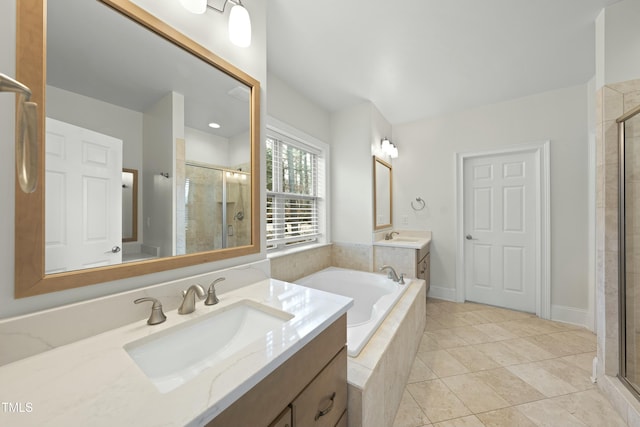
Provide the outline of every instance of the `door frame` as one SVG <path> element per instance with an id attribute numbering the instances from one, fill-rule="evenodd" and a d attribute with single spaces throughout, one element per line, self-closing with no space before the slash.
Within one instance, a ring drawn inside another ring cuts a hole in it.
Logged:
<path id="1" fill-rule="evenodd" d="M 464 162 L 472 158 L 533 152 L 536 160 L 538 171 L 538 178 L 536 182 L 536 222 L 537 226 L 536 241 L 538 249 L 536 256 L 537 276 L 535 281 L 536 309 L 536 316 L 545 319 L 550 319 L 551 313 L 550 288 L 550 151 L 550 140 L 542 141 L 484 151 L 464 152 L 455 152 L 456 211 L 456 298 L 458 302 L 464 302 L 466 290 L 465 285 L 464 224 Z"/>

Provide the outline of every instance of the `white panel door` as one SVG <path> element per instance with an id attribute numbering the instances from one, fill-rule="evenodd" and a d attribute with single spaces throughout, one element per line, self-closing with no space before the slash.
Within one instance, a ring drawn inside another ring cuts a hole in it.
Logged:
<path id="1" fill-rule="evenodd" d="M 45 270 L 47 274 L 121 263 L 122 229 L 122 141 L 118 139 L 53 119 L 46 118 L 46 150 L 45 239 Z"/>
<path id="2" fill-rule="evenodd" d="M 537 254 L 536 187 L 539 176 L 535 152 L 520 152 L 509 154 L 467 158 L 464 162 L 464 226 L 465 252 L 465 286 L 466 300 L 535 313 L 536 309 L 536 258 Z"/>

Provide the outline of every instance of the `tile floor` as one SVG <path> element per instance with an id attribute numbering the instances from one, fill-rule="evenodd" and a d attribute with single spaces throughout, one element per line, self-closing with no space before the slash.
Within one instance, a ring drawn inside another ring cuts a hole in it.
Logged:
<path id="1" fill-rule="evenodd" d="M 529 314 L 472 303 L 455 303 L 428 298 L 426 328 L 393 427 L 488 427 L 583 426 L 606 427 L 625 426 L 623 421 L 590 379 L 593 358 L 596 351 L 596 336 L 586 329 L 561 323 L 543 320 Z"/>

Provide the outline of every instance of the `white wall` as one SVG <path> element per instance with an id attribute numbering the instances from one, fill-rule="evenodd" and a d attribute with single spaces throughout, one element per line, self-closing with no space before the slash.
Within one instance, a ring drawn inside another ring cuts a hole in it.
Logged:
<path id="1" fill-rule="evenodd" d="M 226 166 L 229 164 L 229 139 L 215 135 L 192 128 L 186 128 L 185 131 L 186 160 L 211 164 L 211 165 Z"/>
<path id="2" fill-rule="evenodd" d="M 14 97 L 3 93 L 0 97 L 0 197 L 3 201 L 0 205 L 0 238 L 6 248 L 0 261 L 0 318 L 4 318 L 110 294 L 178 278 L 241 264 L 265 258 L 265 249 L 259 254 L 166 272 L 160 273 L 16 300 L 13 296 L 14 282 L 14 231 L 14 190 L 15 180 L 14 157 Z M 178 2 L 159 2 L 155 0 L 139 0 L 149 11 L 183 32 L 196 41 L 261 82 L 261 117 L 266 117 L 266 2 L 255 0 L 243 1 L 251 16 L 253 38 L 251 48 L 241 49 L 231 44 L 226 33 L 228 15 L 210 11 L 202 15 L 193 15 L 183 10 Z M 3 11 L 0 15 L 0 72 L 15 77 L 15 8 L 17 0 L 3 1 Z M 265 119 L 261 119 L 261 136 L 265 133 Z M 264 191 L 261 196 L 261 207 L 265 204 Z M 261 182 L 264 182 L 264 167 L 261 171 Z M 264 229 L 264 218 L 260 226 Z M 261 248 L 266 247 L 262 239 Z"/>
<path id="3" fill-rule="evenodd" d="M 394 224 L 396 228 L 432 230 L 433 234 L 431 250 L 431 287 L 449 289 L 455 288 L 455 166 L 454 157 L 456 152 L 474 152 L 551 139 L 551 303 L 555 305 L 587 309 L 588 258 L 587 249 L 588 204 L 587 177 L 588 162 L 587 89 L 585 85 L 545 93 L 430 119 L 393 126 L 393 141 L 399 146 L 400 154 L 394 161 Z M 426 209 L 416 214 L 409 205 L 417 196 L 426 200 Z M 400 226 L 400 218 L 406 214 L 409 224 Z"/>
<path id="4" fill-rule="evenodd" d="M 640 25 L 640 0 L 623 0 L 608 7 L 601 12 L 596 21 L 596 42 L 597 46 L 596 53 L 597 78 L 596 85 L 598 89 L 604 85 L 637 79 L 640 75 L 640 37 L 638 37 L 638 29 Z"/>
<path id="5" fill-rule="evenodd" d="M 332 139 L 331 137 L 332 157 L 331 179 L 332 183 L 331 197 L 332 201 L 332 239 L 336 242 L 356 244 L 371 244 L 373 229 L 373 164 L 372 155 L 376 152 L 381 140 L 385 135 L 390 136 L 391 126 L 372 103 L 368 102 L 331 114 L 331 119 Z"/>
<path id="6" fill-rule="evenodd" d="M 268 73 L 269 85 L 269 97 L 268 112 L 269 116 L 277 119 L 324 142 L 329 142 L 331 139 L 331 121 L 329 113 L 306 98 L 287 85 L 278 77 L 272 73 Z"/>

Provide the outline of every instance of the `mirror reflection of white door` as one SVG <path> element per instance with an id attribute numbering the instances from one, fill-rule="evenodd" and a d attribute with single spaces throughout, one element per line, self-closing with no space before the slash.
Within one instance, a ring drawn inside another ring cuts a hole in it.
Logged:
<path id="1" fill-rule="evenodd" d="M 46 118 L 46 141 L 45 248 L 45 270 L 46 274 L 122 263 L 122 195 L 122 140 L 53 119 Z"/>
<path id="2" fill-rule="evenodd" d="M 464 185 L 465 293 L 466 300 L 535 313 L 536 309 L 536 257 L 537 213 L 536 186 L 539 179 L 534 152 L 516 152 L 512 153 L 469 158 L 464 160 Z"/>

